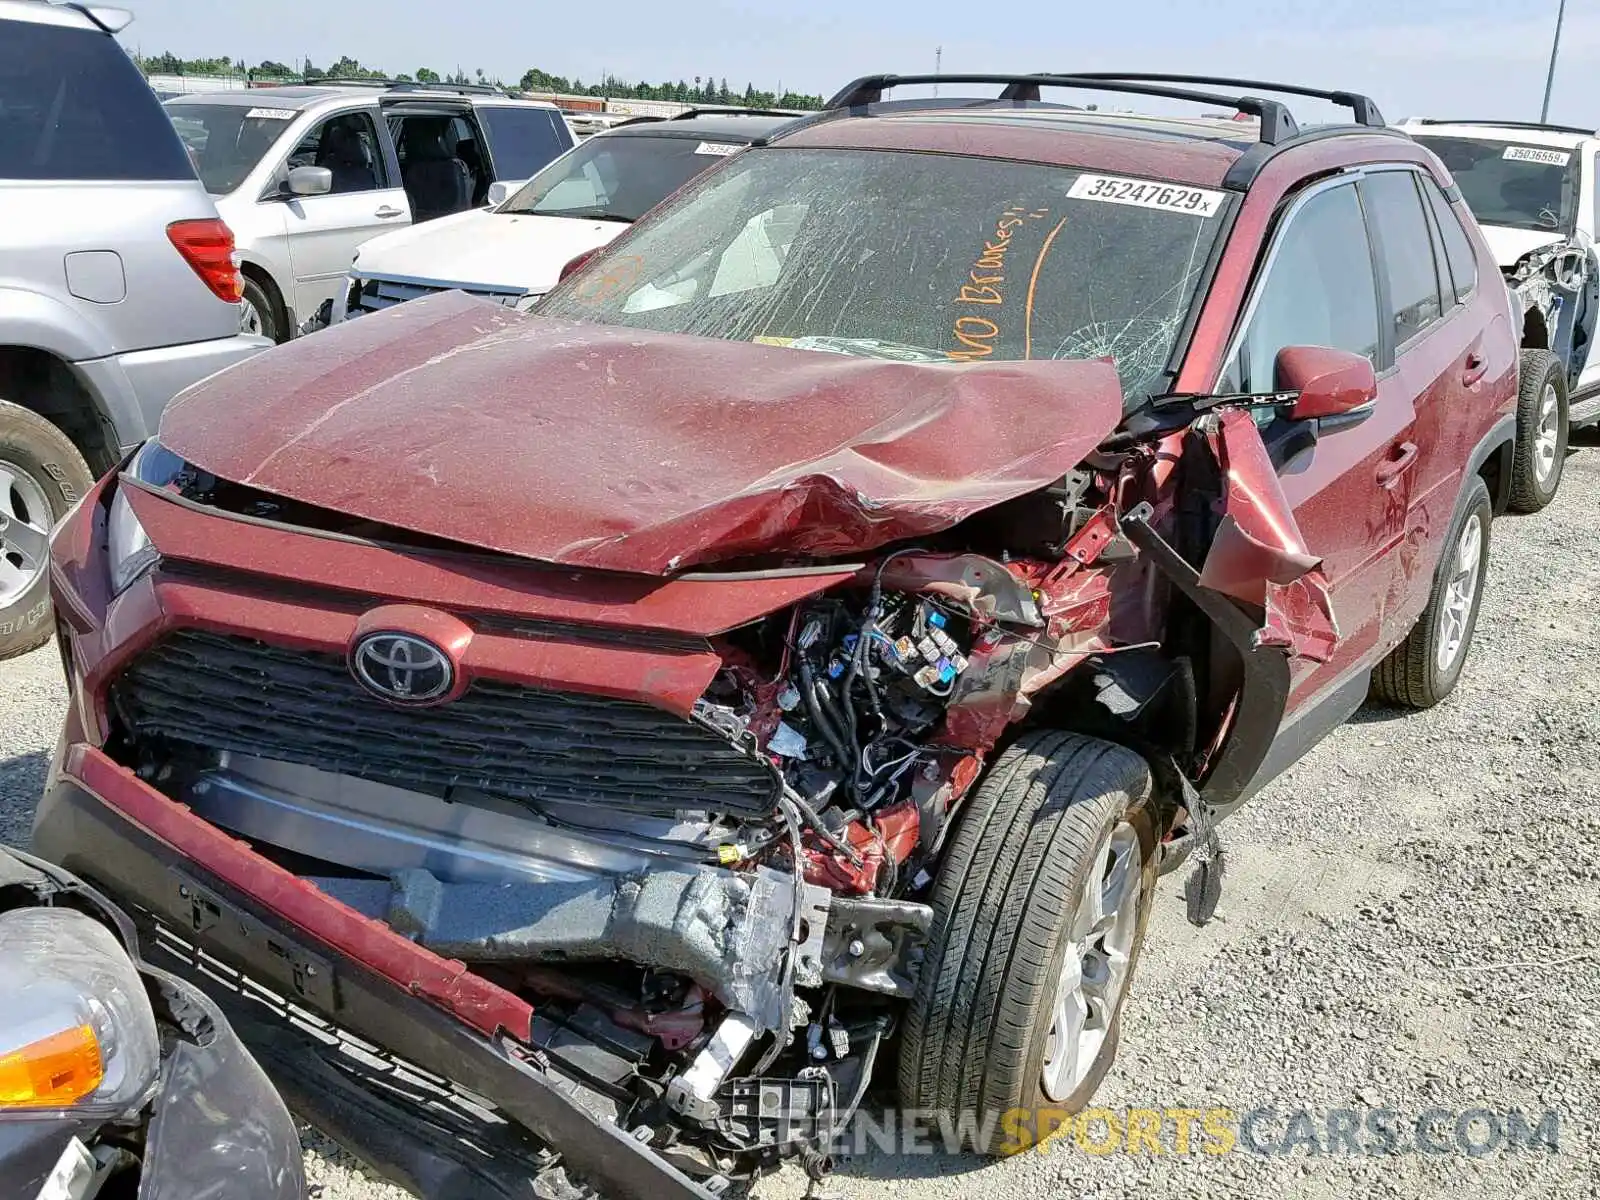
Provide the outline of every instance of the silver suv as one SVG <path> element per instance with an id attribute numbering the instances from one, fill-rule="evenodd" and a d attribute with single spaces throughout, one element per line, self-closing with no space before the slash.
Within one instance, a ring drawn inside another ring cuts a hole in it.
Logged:
<path id="1" fill-rule="evenodd" d="M 233 259 L 233 239 L 198 180 L 178 137 L 142 76 L 112 35 L 132 18 L 112 8 L 0 0 L 0 659 L 45 642 L 52 629 L 47 596 L 47 545 L 51 526 L 127 451 L 155 431 L 162 409 L 176 392 L 269 346 L 267 340 L 239 335 L 241 280 Z"/>
<path id="2" fill-rule="evenodd" d="M 284 342 L 343 291 L 352 259 L 360 244 L 384 232 L 483 206 L 493 182 L 523 182 L 575 143 L 561 112 L 552 104 L 519 100 L 488 86 L 415 85 L 376 81 L 183 95 L 165 105 L 219 211 L 236 235 L 244 285 L 243 328 Z"/>

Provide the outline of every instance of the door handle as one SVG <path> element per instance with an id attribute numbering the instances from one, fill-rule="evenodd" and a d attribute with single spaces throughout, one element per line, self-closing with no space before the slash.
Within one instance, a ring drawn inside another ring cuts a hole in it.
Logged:
<path id="1" fill-rule="evenodd" d="M 1470 386 L 1478 382 L 1484 375 L 1487 369 L 1487 359 L 1479 352 L 1475 350 L 1468 353 L 1464 365 L 1461 377 L 1462 385 Z"/>
<path id="2" fill-rule="evenodd" d="M 390 219 L 404 215 L 404 210 L 399 209 L 391 206 L 385 205 L 377 209 L 374 214 L 378 219 Z"/>
<path id="3" fill-rule="evenodd" d="M 1409 442 L 1396 444 L 1390 456 L 1377 470 L 1376 477 L 1378 484 L 1385 488 L 1393 488 L 1399 481 L 1401 477 L 1419 458 L 1419 448 L 1417 444 Z"/>

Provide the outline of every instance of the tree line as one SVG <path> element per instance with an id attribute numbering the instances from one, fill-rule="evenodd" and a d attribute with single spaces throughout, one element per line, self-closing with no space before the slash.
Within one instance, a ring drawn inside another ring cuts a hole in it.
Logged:
<path id="1" fill-rule="evenodd" d="M 613 98 L 811 110 L 822 108 L 823 97 L 791 91 L 761 91 L 749 82 L 742 91 L 730 88 L 727 77 L 701 76 L 653 84 L 646 81 L 632 82 L 607 74 L 599 82 L 587 84 L 580 79 L 553 75 L 537 68 L 529 68 L 515 86 L 523 91 Z M 253 66 L 230 56 L 184 59 L 166 51 L 157 55 L 133 55 L 135 61 L 147 75 L 209 75 L 244 76 L 252 81 L 313 82 L 326 79 L 392 79 L 406 83 L 508 86 L 479 67 L 472 76 L 459 67 L 448 73 L 422 67 L 413 72 L 392 74 L 362 65 L 358 60 L 344 55 L 325 69 L 308 60 L 298 67 L 267 59 Z"/>

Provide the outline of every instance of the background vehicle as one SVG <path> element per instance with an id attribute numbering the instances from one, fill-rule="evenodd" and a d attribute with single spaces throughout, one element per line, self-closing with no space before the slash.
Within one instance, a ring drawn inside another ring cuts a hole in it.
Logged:
<path id="1" fill-rule="evenodd" d="M 5 1006 L 0 1015 L 0 1168 L 11 1196 L 82 1200 L 87 1197 L 244 1196 L 266 1200 L 303 1200 L 305 1189 L 298 1134 L 281 1099 L 216 1007 L 200 990 L 142 960 L 132 921 L 102 895 L 65 872 L 0 845 L 0 976 L 5 982 Z"/>
<path id="2" fill-rule="evenodd" d="M 352 85 L 340 84 L 184 95 L 165 105 L 201 177 L 236 236 L 244 284 L 243 327 L 282 343 L 342 289 L 352 257 L 361 244 L 380 233 L 482 206 L 495 180 L 523 181 L 573 145 L 573 137 L 559 110 L 547 103 L 517 100 L 492 87 L 398 84 Z"/>
<path id="3" fill-rule="evenodd" d="M 346 296 L 334 305 L 333 320 L 372 311 L 431 292 L 456 288 L 518 307 L 529 305 L 555 285 L 562 270 L 575 256 L 599 248 L 700 172 L 794 118 L 781 114 L 690 114 L 667 120 L 639 118 L 590 137 L 491 209 L 466 212 L 419 229 L 395 232 L 366 243 L 356 255 Z"/>
<path id="4" fill-rule="evenodd" d="M 1420 119 L 1404 122 L 1402 127 L 1443 161 L 1477 219 L 1501 269 L 1522 303 L 1522 394 L 1519 410 L 1519 447 L 1512 507 L 1534 512 L 1555 497 L 1565 457 L 1569 428 L 1600 422 L 1600 355 L 1596 349 L 1596 321 L 1600 314 L 1600 251 L 1595 247 L 1600 194 L 1596 186 L 1596 153 L 1600 146 L 1594 130 L 1524 123 Z"/>
<path id="5" fill-rule="evenodd" d="M 53 578 L 89 632 L 63 632 L 73 697 L 34 843 L 332 1025 L 484 1098 L 607 1194 L 703 1197 L 789 1156 L 818 1176 L 896 1028 L 900 1103 L 943 1112 L 979 1151 L 1024 1149 L 1051 1112 L 1083 1107 L 1110 1066 L 1158 874 L 1209 847 L 1216 826 L 1369 695 L 1423 708 L 1451 693 L 1468 659 L 1495 514 L 1509 495 L 1517 350 L 1510 295 L 1435 160 L 1352 93 L 1312 93 L 1353 110 L 1354 123 L 1302 130 L 1284 104 L 1140 79 L 948 75 L 860 79 L 829 106 L 702 174 L 523 314 L 457 294 L 432 295 L 331 329 L 189 395 L 145 448 L 57 532 Z M 311 1079 L 295 1103 L 397 1177 L 461 1156 L 430 1118 L 442 1108 L 311 1050 L 274 1056 Z M 1258 124 L 1080 111 L 1040 101 L 1043 86 L 1154 95 L 1255 114 Z M 1004 87 L 997 97 L 883 101 L 888 87 L 931 83 Z M 173 893 L 172 872 L 211 880 L 202 895 Z"/>
<path id="6" fill-rule="evenodd" d="M 0 0 L 0 660 L 43 643 L 51 632 L 46 576 L 48 531 L 99 475 L 155 430 L 164 404 L 182 388 L 261 350 L 268 342 L 239 335 L 240 278 L 230 258 L 233 238 L 199 183 L 153 92 L 111 34 L 129 18 L 113 9 L 84 10 L 26 0 Z"/>

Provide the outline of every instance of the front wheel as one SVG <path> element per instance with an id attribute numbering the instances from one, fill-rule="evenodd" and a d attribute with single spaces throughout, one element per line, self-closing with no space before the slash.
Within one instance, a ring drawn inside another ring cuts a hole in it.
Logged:
<path id="1" fill-rule="evenodd" d="M 275 307 L 265 289 L 254 279 L 245 277 L 241 305 L 241 332 L 266 337 L 277 343 L 284 341 L 284 331 L 280 329 Z"/>
<path id="2" fill-rule="evenodd" d="M 1120 1016 L 1140 949 L 1156 877 L 1155 850 L 1159 839 L 1147 762 L 1125 747 L 1073 733 L 1038 731 L 1023 735 L 997 760 L 962 812 L 933 889 L 934 921 L 900 1050 L 899 1085 L 903 1105 L 946 1113 L 953 1127 L 972 1130 L 976 1151 L 1002 1155 L 1026 1148 L 1045 1134 L 1041 1112 L 1072 1113 L 1087 1104 L 1114 1059 Z"/>
<path id="3" fill-rule="evenodd" d="M 1554 499 L 1560 484 L 1568 443 L 1568 397 L 1564 367 L 1558 357 L 1548 350 L 1530 349 L 1521 351 L 1519 370 L 1519 395 L 1516 440 L 1510 506 L 1513 511 L 1526 514 L 1540 511 Z"/>

